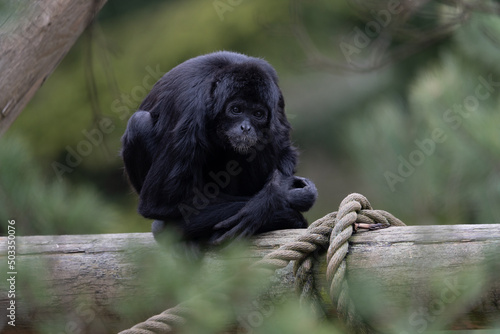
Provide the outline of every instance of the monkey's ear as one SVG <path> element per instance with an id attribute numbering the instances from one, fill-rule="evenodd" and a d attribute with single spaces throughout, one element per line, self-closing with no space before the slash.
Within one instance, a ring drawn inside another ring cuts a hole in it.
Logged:
<path id="1" fill-rule="evenodd" d="M 285 104 L 282 92 L 281 91 L 280 89 L 279 92 L 279 97 L 278 104 L 278 108 L 284 111 Z"/>
<path id="2" fill-rule="evenodd" d="M 271 117 L 269 125 L 269 135 L 273 138 L 272 140 L 282 143 L 280 147 L 290 145 L 290 136 L 291 126 L 286 117 L 284 109 L 284 99 L 282 94 L 278 88 L 278 98 L 273 101 L 278 101 L 274 106 L 274 108 L 271 112 Z"/>
<path id="3" fill-rule="evenodd" d="M 274 122 L 278 125 L 277 131 L 288 131 L 290 130 L 290 126 L 286 117 L 285 110 L 285 104 L 283 96 L 281 92 L 278 87 L 278 94 L 279 94 L 277 103 L 277 107 L 273 112 L 273 117 L 277 119 L 277 122 Z"/>

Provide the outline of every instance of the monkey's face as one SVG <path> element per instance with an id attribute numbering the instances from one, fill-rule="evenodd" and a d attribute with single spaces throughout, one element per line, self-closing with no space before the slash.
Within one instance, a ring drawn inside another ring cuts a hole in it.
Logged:
<path id="1" fill-rule="evenodd" d="M 227 103 L 217 124 L 217 136 L 230 146 L 236 152 L 242 154 L 248 153 L 252 147 L 258 143 L 263 141 L 269 122 L 269 112 L 263 104 L 238 98 Z"/>

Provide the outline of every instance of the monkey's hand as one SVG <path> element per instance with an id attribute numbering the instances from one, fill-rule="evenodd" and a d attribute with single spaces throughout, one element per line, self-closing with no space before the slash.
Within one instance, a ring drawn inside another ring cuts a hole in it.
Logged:
<path id="1" fill-rule="evenodd" d="M 277 169 L 273 174 L 271 178 L 261 191 L 253 197 L 234 215 L 222 221 L 214 226 L 214 230 L 224 232 L 223 234 L 215 233 L 215 237 L 214 244 L 219 244 L 232 239 L 238 239 L 254 235 L 263 225 L 271 221 L 273 217 L 273 212 L 277 209 L 283 207 L 284 201 L 287 197 L 287 187 L 285 187 L 284 177 Z"/>
<path id="2" fill-rule="evenodd" d="M 313 182 L 306 178 L 296 176 L 292 176 L 285 182 L 287 185 L 287 194 L 286 192 L 288 203 L 291 208 L 302 212 L 307 211 L 312 207 L 317 197 L 317 190 Z"/>
<path id="3" fill-rule="evenodd" d="M 223 221 L 214 226 L 214 230 L 216 230 L 212 243 L 218 245 L 230 240 L 236 240 L 252 236 L 261 227 L 262 223 L 256 220 L 255 210 L 252 209 L 252 205 L 245 205 L 238 213 Z"/>

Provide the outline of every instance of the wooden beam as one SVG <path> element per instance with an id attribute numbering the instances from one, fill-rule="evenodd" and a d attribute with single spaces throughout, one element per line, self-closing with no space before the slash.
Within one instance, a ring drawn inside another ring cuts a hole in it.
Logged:
<path id="1" fill-rule="evenodd" d="M 0 135 L 4 133 L 17 117 L 46 79 L 53 71 L 105 3 L 107 0 L 73 0 L 69 1 L 49 0 L 16 2 L 16 7 L 7 22 L 3 22 L 0 34 L 0 72 L 2 76 L 0 83 Z"/>
<path id="2" fill-rule="evenodd" d="M 413 333 L 442 326 L 444 321 L 451 322 L 448 326 L 455 328 L 490 328 L 500 323 L 500 225 L 478 225 L 392 227 L 384 230 L 357 233 L 351 239 L 347 264 L 350 293 L 360 312 L 377 328 L 389 328 L 396 325 Z M 162 252 L 149 233 L 128 234 L 43 236 L 16 237 L 16 330 L 25 329 L 45 321 L 64 320 L 70 326 L 78 326 L 81 333 L 107 333 L 124 329 L 170 306 L 164 301 L 143 311 L 136 319 L 121 319 L 114 308 L 121 303 L 155 298 L 156 292 L 144 289 L 145 263 L 136 263 L 133 254 L 157 254 Z M 282 230 L 261 235 L 253 240 L 250 258 L 256 260 L 300 235 L 307 230 Z M 293 287 L 294 280 L 289 266 L 277 274 L 278 279 L 273 291 L 289 292 Z M 29 271 L 45 284 L 43 295 L 48 297 L 36 298 L 33 291 L 37 285 L 26 281 Z M 3 240 L 0 244 L 0 267 L 4 275 L 7 271 L 7 244 Z M 0 316 L 9 305 L 7 289 L 1 288 L 0 297 Z M 318 265 L 317 278 L 324 285 L 325 265 Z M 206 261 L 217 261 L 217 254 L 209 253 Z M 4 331 L 12 328 L 5 324 Z"/>

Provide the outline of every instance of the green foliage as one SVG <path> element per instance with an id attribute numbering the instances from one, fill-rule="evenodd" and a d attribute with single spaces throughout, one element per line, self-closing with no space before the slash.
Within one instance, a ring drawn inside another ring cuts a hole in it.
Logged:
<path id="1" fill-rule="evenodd" d="M 500 70 L 498 62 L 498 54 L 500 51 L 500 17 L 483 13 L 475 13 L 472 16 L 466 26 L 458 31 L 454 36 L 460 51 L 467 55 L 472 63 L 480 63 L 481 65 L 496 71 Z"/>
<path id="2" fill-rule="evenodd" d="M 405 107 L 390 96 L 385 96 L 370 106 L 369 118 L 353 120 L 350 129 L 351 141 L 357 148 L 353 152 L 370 183 L 376 182 L 375 190 L 384 192 L 384 197 L 393 197 L 389 206 L 389 210 L 414 223 L 445 224 L 497 222 L 500 212 L 494 203 L 500 201 L 500 175 L 494 167 L 499 158 L 498 141 L 492 140 L 498 134 L 499 115 L 497 111 L 500 87 L 488 87 L 484 83 L 491 78 L 497 83 L 500 76 L 497 72 L 468 65 L 461 57 L 450 53 L 443 53 L 440 62 L 421 71 L 413 83 L 409 98 L 409 105 Z M 387 173 L 393 173 L 402 178 L 396 180 Z M 364 137 L 356 135 L 364 128 Z M 377 143 L 368 147 L 367 143 Z"/>
<path id="3" fill-rule="evenodd" d="M 498 221 L 497 210 L 488 208 L 498 197 L 498 175 L 495 171 L 499 144 L 495 139 L 498 98 L 496 91 L 481 105 L 477 113 L 489 116 L 464 118 L 458 129 L 449 128 L 454 122 L 443 122 L 443 114 L 473 93 L 479 77 L 496 73 L 497 65 L 499 19 L 491 15 L 475 14 L 447 40 L 389 68 L 361 75 L 332 76 L 318 71 L 331 70 L 326 63 L 315 63 L 317 54 L 330 57 L 333 63 L 345 63 L 338 44 L 356 28 L 365 29 L 367 20 L 375 20 L 370 7 L 353 9 L 344 3 L 306 2 L 272 1 L 236 2 L 225 11 L 216 10 L 216 2 L 177 1 L 157 2 L 132 10 L 128 2 L 115 16 L 108 10 L 100 27 L 95 27 L 81 39 L 37 94 L 10 131 L 22 134 L 34 150 L 37 160 L 44 171 L 53 171 L 53 161 L 65 164 L 69 152 L 86 140 L 84 133 L 96 129 L 100 119 L 109 119 L 114 126 L 71 173 L 63 173 L 63 179 L 80 183 L 93 183 L 125 211 L 135 216 L 133 198 L 123 176 L 117 172 L 123 165 L 118 156 L 120 140 L 128 118 L 160 75 L 187 58 L 215 50 L 228 49 L 266 57 L 279 72 L 291 122 L 294 128 L 293 136 L 302 153 L 299 173 L 303 170 L 318 184 L 320 195 L 317 205 L 308 215 L 313 220 L 335 209 L 338 202 L 349 192 L 357 191 L 376 198 L 373 202 L 414 223 L 442 223 Z M 416 147 L 415 142 L 431 138 L 434 129 L 446 128 L 446 138 L 413 174 L 391 187 L 383 173 L 397 171 L 402 158 L 407 160 Z M 439 23 L 439 17 L 450 17 L 449 7 L 432 6 L 432 25 Z M 373 57 L 373 48 L 365 48 L 359 56 Z M 89 95 L 89 82 L 94 84 L 99 95 Z M 411 41 L 407 35 L 397 43 Z M 397 23 L 396 17 L 391 17 L 390 26 Z"/>
<path id="4" fill-rule="evenodd" d="M 317 184 L 320 195 L 316 206 L 308 215 L 310 222 L 335 209 L 347 193 L 360 192 L 367 196 L 375 208 L 386 209 L 409 224 L 500 223 L 500 142 L 498 138 L 500 87 L 487 88 L 482 80 L 500 82 L 500 69 L 498 64 L 500 19 L 495 15 L 473 13 L 461 28 L 429 47 L 421 47 L 416 55 L 367 74 L 339 73 L 335 64 L 348 65 L 339 45 L 355 28 L 366 29 L 366 21 L 375 20 L 369 6 L 385 11 L 386 3 L 364 2 L 363 13 L 349 2 L 264 0 L 223 2 L 237 4 L 221 14 L 214 6 L 214 1 L 154 1 L 142 6 L 137 1 L 111 2 L 98 23 L 81 38 L 39 91 L 2 141 L 0 147 L 0 220 L 15 219 L 23 234 L 95 233 L 147 230 L 149 225 L 136 212 L 136 195 L 131 192 L 121 172 L 120 139 L 128 118 L 160 75 L 187 58 L 217 50 L 232 50 L 267 58 L 278 70 L 290 120 L 294 128 L 293 137 L 301 152 L 300 174 L 310 178 Z M 197 317 L 185 329 L 186 333 L 213 333 L 222 331 L 232 321 L 252 322 L 247 318 L 239 319 L 237 314 L 256 301 L 262 277 L 250 275 L 226 284 L 219 284 L 231 273 L 242 269 L 242 264 L 228 259 L 234 266 L 223 275 L 212 275 L 198 262 L 183 262 L 175 249 L 148 255 L 135 248 L 132 253 L 145 297 L 139 300 L 109 301 L 116 315 L 138 323 L 152 314 L 141 310 L 148 308 L 160 310 L 191 298 L 213 286 L 219 286 L 228 299 L 199 304 Z M 342 326 L 318 323 L 311 314 L 299 308 L 297 300 L 274 304 L 273 313 L 258 326 L 250 326 L 253 333 L 337 333 Z M 412 19 L 409 26 L 391 26 L 396 34 L 400 28 L 405 33 L 394 37 L 396 47 L 420 38 L 419 32 L 453 16 L 448 5 L 439 2 L 426 5 L 424 16 Z M 68 152 L 87 140 L 84 133 L 97 129 L 101 119 L 109 119 L 113 127 L 82 161 L 59 181 L 54 173 L 52 162 L 67 164 Z M 370 318 L 379 306 L 376 293 L 363 290 L 361 297 Z M 394 325 L 393 333 L 399 333 L 409 322 L 404 312 L 382 319 Z M 63 320 L 40 324 L 41 333 L 63 332 L 66 324 Z M 378 57 L 372 45 L 360 50 L 359 59 Z M 228 249 L 228 256 L 234 259 L 246 256 L 237 249 Z M 15 7 L 13 1 L 0 3 L 0 9 Z M 0 23 L 8 21 L 8 16 L 0 10 Z M 443 324 L 433 323 L 432 328 L 440 329 Z M 98 94 L 89 94 L 93 84 Z M 390 25 L 400 22 L 393 16 Z"/>
<path id="5" fill-rule="evenodd" d="M 2 139 L 0 147 L 0 205 L 0 220 L 16 219 L 19 235 L 34 234 L 65 234 L 78 233 L 83 234 L 117 231 L 117 215 L 116 210 L 108 205 L 100 194 L 89 186 L 75 186 L 69 187 L 68 183 L 55 181 L 44 176 L 25 141 L 12 136 L 8 136 Z M 7 233 L 3 229 L 2 234 Z"/>

